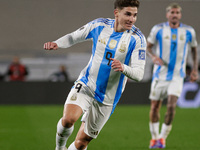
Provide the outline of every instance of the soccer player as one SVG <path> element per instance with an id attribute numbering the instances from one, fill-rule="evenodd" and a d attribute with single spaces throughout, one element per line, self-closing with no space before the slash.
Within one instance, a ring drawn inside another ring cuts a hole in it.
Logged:
<path id="1" fill-rule="evenodd" d="M 149 124 L 150 128 L 150 132 L 152 137 L 149 148 L 165 148 L 165 141 L 169 134 L 172 128 L 172 122 L 174 118 L 177 100 L 181 93 L 183 85 L 183 82 L 185 75 L 186 58 L 188 53 L 188 48 L 190 45 L 193 61 L 193 67 L 190 76 L 190 81 L 196 81 L 198 78 L 197 47 L 197 44 L 195 32 L 193 28 L 180 22 L 181 16 L 181 7 L 176 3 L 171 3 L 166 9 L 166 17 L 168 21 L 154 26 L 151 31 L 147 39 L 147 53 L 151 58 L 154 64 L 153 75 L 150 94 L 149 98 L 151 99 L 150 118 L 150 122 Z M 164 98 L 167 98 L 167 109 L 164 122 L 162 125 L 160 135 L 159 132 L 159 122 L 160 116 L 159 112 L 161 107 L 162 102 Z M 152 50 L 154 45 L 156 49 L 156 54 L 154 54 Z"/>
<path id="2" fill-rule="evenodd" d="M 65 150 L 67 140 L 72 133 L 74 126 L 74 124 L 83 113 L 82 124 L 78 132 L 75 140 L 68 148 L 68 150 L 82 150 L 86 149 L 90 141 L 98 136 L 99 133 L 113 112 L 123 92 L 127 81 L 127 77 L 136 81 L 140 81 L 143 77 L 145 64 L 146 50 L 146 39 L 142 33 L 134 24 L 137 18 L 139 4 L 139 0 L 116 0 L 114 4 L 114 13 L 115 19 L 105 18 L 100 18 L 90 22 L 74 32 L 66 35 L 53 42 L 48 42 L 44 44 L 44 49 L 49 50 L 55 50 L 59 48 L 66 48 L 71 46 L 76 43 L 88 40 L 93 40 L 92 55 L 86 67 L 81 72 L 79 77 L 72 88 L 65 103 L 64 108 L 63 116 L 59 121 L 57 125 L 56 144 L 56 150 Z"/>

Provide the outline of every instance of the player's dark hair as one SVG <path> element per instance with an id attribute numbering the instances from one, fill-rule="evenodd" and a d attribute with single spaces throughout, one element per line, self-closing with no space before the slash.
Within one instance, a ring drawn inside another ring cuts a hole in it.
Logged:
<path id="1" fill-rule="evenodd" d="M 116 0 L 114 4 L 114 9 L 119 8 L 119 9 L 123 9 L 125 7 L 135 7 L 139 8 L 140 2 L 137 0 Z"/>

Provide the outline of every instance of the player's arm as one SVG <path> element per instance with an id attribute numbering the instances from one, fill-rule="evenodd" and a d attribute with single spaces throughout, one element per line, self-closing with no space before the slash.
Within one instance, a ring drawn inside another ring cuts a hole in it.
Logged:
<path id="1" fill-rule="evenodd" d="M 44 49 L 49 50 L 57 50 L 59 48 L 66 48 L 70 47 L 75 44 L 87 40 L 86 38 L 88 35 L 92 27 L 92 24 L 88 24 L 90 23 L 86 24 L 86 25 L 71 33 L 67 34 L 64 36 L 60 38 L 55 41 L 51 42 L 48 42 L 44 44 Z"/>
<path id="2" fill-rule="evenodd" d="M 124 70 L 124 66 L 119 60 L 112 58 L 109 59 L 112 60 L 112 64 L 111 65 L 112 69 L 114 69 L 114 71 L 119 72 L 123 72 Z"/>
<path id="3" fill-rule="evenodd" d="M 141 81 L 143 79 L 145 67 L 146 59 L 146 48 L 144 49 L 138 49 L 137 51 L 137 49 L 133 51 L 129 65 L 123 64 L 124 69 L 122 73 L 128 77 L 129 78 L 135 81 Z"/>
<path id="4" fill-rule="evenodd" d="M 114 69 L 114 71 L 119 72 L 121 72 L 129 78 L 133 80 L 138 81 L 142 80 L 144 73 L 144 67 L 143 67 L 144 65 L 139 66 L 137 67 L 133 67 L 135 68 L 126 65 L 122 63 L 119 60 L 112 58 L 109 59 L 112 60 L 112 64 L 111 65 L 112 69 Z"/>
<path id="5" fill-rule="evenodd" d="M 190 75 L 190 81 L 193 82 L 197 80 L 198 78 L 198 60 L 197 56 L 198 58 L 197 52 L 197 48 L 196 47 L 192 47 L 191 50 L 193 62 L 193 68 Z"/>
<path id="6" fill-rule="evenodd" d="M 121 71 L 124 75 L 133 80 L 137 81 L 141 81 L 143 79 L 145 66 L 146 60 L 146 41 L 145 37 L 141 37 L 144 38 L 141 40 L 138 36 L 138 39 L 136 41 L 136 45 L 132 47 L 136 47 L 135 48 L 132 53 L 130 60 L 128 65 L 124 64 L 120 64 L 120 62 L 116 61 L 115 63 L 117 64 L 114 66 L 118 66 L 118 68 L 117 70 Z M 115 61 L 111 62 L 114 63 L 114 62 Z"/>
<path id="7" fill-rule="evenodd" d="M 159 59 L 161 58 L 157 56 L 153 53 L 152 49 L 154 45 L 155 44 L 153 44 L 149 42 L 147 42 L 147 55 L 152 59 L 153 63 L 159 65 L 163 65 L 164 63 L 162 59 Z"/>
<path id="8" fill-rule="evenodd" d="M 155 25 L 151 30 L 149 35 L 147 39 L 147 55 L 152 59 L 153 63 L 157 65 L 161 65 L 165 64 L 162 59 L 154 54 L 152 49 L 153 49 L 154 44 L 157 42 L 157 38 L 156 37 L 160 28 L 159 26 Z"/>

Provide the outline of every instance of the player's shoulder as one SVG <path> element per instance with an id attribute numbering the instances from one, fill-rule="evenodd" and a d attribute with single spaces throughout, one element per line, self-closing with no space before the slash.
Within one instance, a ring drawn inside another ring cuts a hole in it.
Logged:
<path id="1" fill-rule="evenodd" d="M 157 24 L 152 27 L 152 30 L 155 30 L 153 31 L 161 29 L 165 27 L 169 26 L 168 23 L 169 22 L 164 22 Z"/>
<path id="2" fill-rule="evenodd" d="M 133 26 L 130 32 L 132 33 L 132 36 L 140 41 L 143 47 L 144 46 L 145 48 L 146 44 L 146 39 L 144 35 L 140 29 L 135 26 Z"/>
<path id="3" fill-rule="evenodd" d="M 185 28 L 187 30 L 193 30 L 195 29 L 191 26 L 183 23 L 180 23 L 180 27 L 183 28 Z"/>
<path id="4" fill-rule="evenodd" d="M 113 25 L 114 23 L 114 19 L 106 18 L 98 18 L 94 20 L 89 23 L 90 24 L 95 24 L 108 25 Z"/>
<path id="5" fill-rule="evenodd" d="M 132 29 L 129 31 L 133 34 L 131 35 L 135 35 L 139 36 L 144 37 L 144 36 L 141 30 L 135 26 L 133 25 Z"/>

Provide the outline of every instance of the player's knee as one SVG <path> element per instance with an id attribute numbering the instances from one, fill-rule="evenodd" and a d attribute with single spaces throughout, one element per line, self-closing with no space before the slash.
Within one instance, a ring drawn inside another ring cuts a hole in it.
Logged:
<path id="1" fill-rule="evenodd" d="M 170 113 L 171 114 L 175 112 L 176 105 L 174 104 L 170 104 L 172 103 L 168 104 L 167 105 L 167 109 L 168 113 Z"/>
<path id="2" fill-rule="evenodd" d="M 62 123 L 64 127 L 69 128 L 73 126 L 76 121 L 75 119 L 71 118 L 63 117 L 62 119 Z"/>
<path id="3" fill-rule="evenodd" d="M 151 108 L 152 113 L 154 113 L 154 114 L 159 112 L 159 108 L 155 105 L 152 105 Z"/>
<path id="4" fill-rule="evenodd" d="M 85 140 L 76 140 L 75 143 L 76 148 L 82 150 L 84 150 L 87 146 L 89 143 L 89 141 Z"/>

